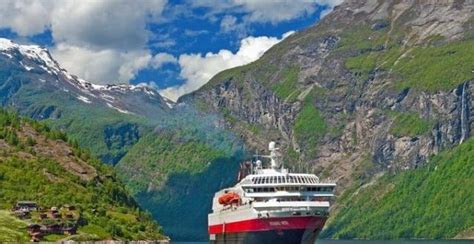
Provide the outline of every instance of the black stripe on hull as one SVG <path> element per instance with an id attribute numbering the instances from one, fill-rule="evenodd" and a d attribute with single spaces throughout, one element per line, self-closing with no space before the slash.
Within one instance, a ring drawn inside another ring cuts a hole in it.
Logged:
<path id="1" fill-rule="evenodd" d="M 321 230 L 315 230 L 296 229 L 292 230 L 275 230 L 265 231 L 251 232 L 229 233 L 215 234 L 215 240 L 210 240 L 210 244 L 239 244 L 243 243 L 248 244 L 314 244 L 318 235 Z"/>

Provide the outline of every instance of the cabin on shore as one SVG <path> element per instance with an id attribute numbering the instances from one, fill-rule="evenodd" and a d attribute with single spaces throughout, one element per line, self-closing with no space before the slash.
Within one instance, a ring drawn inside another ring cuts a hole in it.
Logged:
<path id="1" fill-rule="evenodd" d="M 62 207 L 65 209 L 69 211 L 73 211 L 76 210 L 76 207 L 73 205 L 66 204 Z"/>
<path id="2" fill-rule="evenodd" d="M 38 210 L 38 206 L 36 202 L 32 201 L 18 201 L 15 206 L 14 209 L 16 211 L 36 211 Z"/>

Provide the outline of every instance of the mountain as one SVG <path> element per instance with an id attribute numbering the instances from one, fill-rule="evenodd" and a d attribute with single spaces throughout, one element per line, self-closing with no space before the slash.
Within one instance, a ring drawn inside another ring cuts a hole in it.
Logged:
<path id="1" fill-rule="evenodd" d="M 273 47 L 255 62 L 219 73 L 198 91 L 181 98 L 178 102 L 197 105 L 203 111 L 219 113 L 226 118 L 228 128 L 242 135 L 248 146 L 262 150 L 270 139 L 277 140 L 285 150 L 287 166 L 293 169 L 313 172 L 323 177 L 337 181 L 340 196 L 351 189 L 362 189 L 378 181 L 378 176 L 407 172 L 430 164 L 430 157 L 444 151 L 448 154 L 456 146 L 467 142 L 472 135 L 474 116 L 474 39 L 474 5 L 468 1 L 441 1 L 418 3 L 407 1 L 346 1 L 315 25 L 292 35 Z M 453 238 L 460 227 L 446 231 L 439 225 L 429 232 L 410 232 L 378 236 L 376 226 L 371 234 L 352 230 L 342 218 L 354 217 L 353 213 L 336 208 L 333 214 L 334 228 L 325 237 L 350 238 L 383 238 L 408 236 Z M 384 198 L 376 205 L 372 205 L 369 210 L 378 211 L 378 207 L 392 207 L 395 216 L 403 216 L 404 210 L 392 205 L 397 202 Z M 453 197 L 451 207 L 462 209 L 461 195 L 448 195 Z M 349 209 L 352 205 L 341 197 L 339 201 Z M 471 171 L 467 174 L 460 174 L 464 181 L 473 176 Z M 415 170 L 413 174 L 424 176 L 426 172 Z M 362 215 L 353 223 L 365 223 Z M 442 214 L 443 221 L 450 222 L 449 216 Z M 381 178 L 379 184 L 386 184 L 388 180 Z M 429 196 L 429 189 L 423 188 L 425 196 Z"/>
<path id="2" fill-rule="evenodd" d="M 75 207 L 74 215 L 79 216 L 77 222 L 79 226 L 77 234 L 69 237 L 62 235 L 46 235 L 43 240 L 55 241 L 64 238 L 75 240 L 160 240 L 165 238 L 157 224 L 152 220 L 150 215 L 143 211 L 125 189 L 124 185 L 117 180 L 114 169 L 91 157 L 87 151 L 82 149 L 73 141 L 69 145 L 67 136 L 61 132 L 53 130 L 41 123 L 21 118 L 15 114 L 0 110 L 0 185 L 0 219 L 0 242 L 26 241 L 30 240 L 26 227 L 29 222 L 14 218 L 9 211 L 17 202 L 27 200 L 37 202 L 42 208 L 59 207 L 66 205 L 71 205 Z"/>
<path id="3" fill-rule="evenodd" d="M 136 142 L 144 131 L 151 130 L 158 119 L 168 112 L 173 104 L 159 95 L 157 91 L 146 86 L 122 85 L 95 85 L 71 75 L 59 66 L 46 49 L 33 45 L 20 45 L 5 39 L 0 39 L 0 101 L 3 107 L 12 107 L 22 114 L 34 119 L 47 120 L 54 128 L 65 129 L 85 147 L 89 148 L 105 162 L 114 164 L 125 154 L 127 149 Z"/>
<path id="4" fill-rule="evenodd" d="M 226 185 L 233 183 L 244 149 L 240 140 L 225 128 L 222 117 L 211 113 L 203 114 L 190 105 L 172 103 L 159 95 L 153 88 L 139 85 L 96 85 L 78 78 L 60 67 L 45 48 L 33 45 L 21 45 L 5 39 L 0 39 L 0 99 L 3 107 L 7 107 L 33 119 L 40 120 L 53 128 L 67 132 L 70 138 L 74 140 L 104 162 L 116 166 L 118 178 L 126 185 L 127 191 L 132 193 L 140 205 L 152 213 L 153 217 L 161 223 L 165 232 L 174 240 L 207 240 L 207 213 L 211 206 L 211 199 L 215 191 Z M 210 175 L 216 176 L 214 181 L 207 180 Z M 188 201 L 195 203 L 190 208 Z M 194 213 L 184 215 L 190 211 Z"/>
<path id="5" fill-rule="evenodd" d="M 141 206 L 147 209 L 163 226 L 163 230 L 174 240 L 206 240 L 206 215 L 210 209 L 211 197 L 216 190 L 234 183 L 239 161 L 248 157 L 249 152 L 265 149 L 269 140 L 276 140 L 281 144 L 286 156 L 286 166 L 292 170 L 312 172 L 337 181 L 340 206 L 334 209 L 326 237 L 345 238 L 375 238 L 374 232 L 358 234 L 342 219 L 352 213 L 344 211 L 347 197 L 372 185 L 384 184 L 391 179 L 402 179 L 404 174 L 415 174 L 414 179 L 428 174 L 432 155 L 450 153 L 458 145 L 464 146 L 472 135 L 473 113 L 473 68 L 474 32 L 473 5 L 468 1 L 452 1 L 417 3 L 406 1 L 346 1 L 314 26 L 290 36 L 270 49 L 258 61 L 219 73 L 198 91 L 183 97 L 175 104 L 146 92 L 149 88 L 130 86 L 102 86 L 90 85 L 40 58 L 33 58 L 20 49 L 36 49 L 39 54 L 47 51 L 38 47 L 4 44 L 0 54 L 0 88 L 3 106 L 13 107 L 22 114 L 41 120 L 55 128 L 66 131 L 83 146 L 104 161 L 115 165 L 119 177 L 134 195 Z M 450 238 L 466 226 L 452 227 L 448 233 L 437 225 L 428 236 Z M 381 198 L 381 203 L 366 208 L 380 214 L 378 206 L 394 207 L 391 198 Z M 446 198 L 452 200 L 451 208 L 463 209 L 456 197 Z M 395 208 L 396 220 L 405 213 Z M 450 221 L 444 214 L 438 223 Z M 114 104 L 103 93 L 115 97 Z M 354 219 L 355 223 L 363 223 L 363 219 Z M 405 200 L 398 192 L 393 195 Z M 430 193 L 425 187 L 423 195 Z"/>

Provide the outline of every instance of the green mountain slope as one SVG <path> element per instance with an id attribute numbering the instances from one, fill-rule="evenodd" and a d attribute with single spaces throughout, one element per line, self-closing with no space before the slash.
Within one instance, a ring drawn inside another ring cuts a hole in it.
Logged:
<path id="1" fill-rule="evenodd" d="M 163 226 L 164 232 L 174 240 L 186 241 L 207 240 L 207 215 L 211 208 L 212 197 L 216 191 L 223 187 L 235 183 L 239 164 L 243 156 L 241 143 L 237 138 L 223 128 L 215 127 L 212 122 L 218 121 L 218 117 L 207 114 L 196 113 L 192 108 L 182 107 L 174 114 L 169 114 L 166 122 L 156 128 L 154 132 L 141 138 L 116 166 L 120 177 L 130 191 L 134 194 L 141 205 L 152 213 L 152 214 Z"/>
<path id="2" fill-rule="evenodd" d="M 12 219 L 5 210 L 10 209 L 18 201 L 26 200 L 35 201 L 42 207 L 47 208 L 54 206 L 60 207 L 67 204 L 76 206 L 80 212 L 78 235 L 69 238 L 80 240 L 99 240 L 112 239 L 125 240 L 164 239 L 159 226 L 142 210 L 117 179 L 115 175 L 114 169 L 91 157 L 89 153 L 79 148 L 74 140 L 71 147 L 66 141 L 68 136 L 60 132 L 52 130 L 43 124 L 33 121 L 22 119 L 11 113 L 0 111 L 0 210 L 0 220 Z M 15 220 L 13 225 L 0 224 L 0 241 L 27 241 L 26 222 Z M 63 238 L 66 236 L 57 236 L 54 238 Z"/>
<path id="3" fill-rule="evenodd" d="M 332 217 L 321 237 L 342 239 L 392 239 L 409 238 L 440 239 L 452 238 L 461 232 L 474 226 L 474 138 L 452 149 L 439 154 L 431 159 L 429 164 L 415 170 L 403 172 L 397 175 L 389 174 L 383 176 L 373 184 L 369 184 L 357 190 L 348 191 L 338 199 L 338 207 L 336 215 Z"/>

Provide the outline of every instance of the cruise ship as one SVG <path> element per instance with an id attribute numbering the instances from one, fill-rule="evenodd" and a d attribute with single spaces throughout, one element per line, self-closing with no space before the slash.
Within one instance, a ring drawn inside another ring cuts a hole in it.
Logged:
<path id="1" fill-rule="evenodd" d="M 254 161 L 241 164 L 238 182 L 235 186 L 218 191 L 213 198 L 212 212 L 208 216 L 208 228 L 210 243 L 273 243 L 283 243 L 287 244 L 296 243 L 315 243 L 317 237 L 324 225 L 328 216 L 336 185 L 332 182 L 322 182 L 315 174 L 291 173 L 288 169 L 284 168 L 279 150 L 274 142 L 270 142 L 269 146 L 270 156 L 257 156 Z M 263 158 L 269 158 L 269 167 L 265 168 L 262 163 Z"/>

